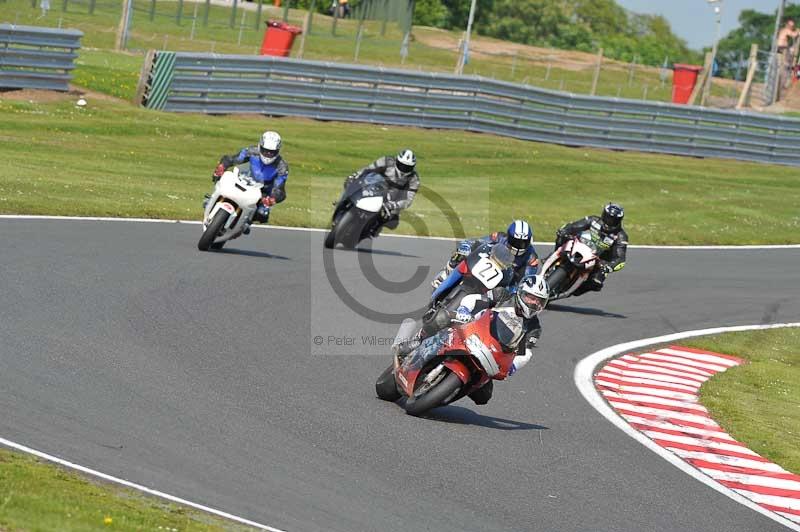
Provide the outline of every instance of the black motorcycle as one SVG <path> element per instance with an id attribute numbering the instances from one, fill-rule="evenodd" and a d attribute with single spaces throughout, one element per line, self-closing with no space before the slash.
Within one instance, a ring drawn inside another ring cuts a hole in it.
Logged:
<path id="1" fill-rule="evenodd" d="M 386 217 L 382 215 L 383 207 L 389 188 L 383 176 L 377 173 L 366 173 L 347 184 L 340 199 L 336 205 L 332 218 L 331 230 L 326 235 L 324 243 L 325 248 L 333 248 L 340 244 L 347 249 L 354 249 L 361 240 L 377 236 L 381 229 L 387 223 Z M 392 221 L 396 224 L 396 219 Z"/>

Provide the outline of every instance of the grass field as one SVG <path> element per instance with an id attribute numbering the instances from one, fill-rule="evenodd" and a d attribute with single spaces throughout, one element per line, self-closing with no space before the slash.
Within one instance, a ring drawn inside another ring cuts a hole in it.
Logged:
<path id="1" fill-rule="evenodd" d="M 0 531 L 45 531 L 128 530 L 173 530 L 207 532 L 217 531 L 250 530 L 214 516 L 143 495 L 136 491 L 104 483 L 96 483 L 67 470 L 40 462 L 29 456 L 0 449 Z"/>
<path id="2" fill-rule="evenodd" d="M 93 15 L 88 14 L 88 0 L 69 0 L 67 11 L 62 11 L 63 2 L 51 2 L 53 9 L 45 16 L 27 0 L 6 0 L 0 3 L 0 22 L 54 27 L 59 25 L 84 30 L 83 47 L 75 79 L 78 85 L 123 97 L 133 96 L 133 88 L 127 91 L 114 89 L 114 78 L 96 67 L 108 61 L 118 73 L 124 70 L 125 85 L 135 87 L 145 50 L 153 48 L 180 51 L 214 51 L 218 53 L 255 54 L 260 47 L 264 28 L 255 29 L 255 12 L 247 11 L 240 35 L 241 7 L 237 14 L 235 28 L 229 28 L 230 12 L 229 7 L 211 6 L 208 28 L 202 25 L 203 7 L 198 7 L 198 20 L 193 31 L 194 2 L 185 2 L 183 9 L 184 20 L 180 26 L 176 23 L 177 2 L 158 0 L 154 21 L 149 18 L 150 1 L 135 0 L 129 45 L 134 55 L 120 58 L 112 51 L 121 11 L 121 0 L 98 0 Z M 595 69 L 584 60 L 577 62 L 558 50 L 546 51 L 552 59 L 544 59 L 540 53 L 535 61 L 525 54 L 515 56 L 504 49 L 502 42 L 476 37 L 476 42 L 495 42 L 493 55 L 474 53 L 464 72 L 547 88 L 588 94 Z M 671 97 L 671 76 L 662 82 L 656 69 L 637 69 L 632 73 L 626 65 L 608 60 L 599 79 L 598 94 L 633 98 L 666 101 Z M 315 14 L 311 35 L 306 40 L 304 58 L 353 63 L 357 20 L 338 20 L 336 36 L 331 34 L 332 18 Z M 415 39 L 410 44 L 406 68 L 453 72 L 457 61 L 458 34 L 430 28 L 414 28 Z M 403 34 L 395 24 L 388 24 L 385 36 L 381 36 L 381 21 L 367 21 L 358 62 L 389 66 L 401 66 L 400 46 Z M 261 19 L 280 18 L 281 10 L 265 5 Z M 300 26 L 305 12 L 290 9 L 290 22 Z M 292 52 L 297 55 L 300 47 L 297 41 Z M 441 44 L 428 47 L 424 42 Z"/>
<path id="3" fill-rule="evenodd" d="M 794 473 L 800 473 L 800 328 L 731 333 L 688 341 L 684 345 L 737 356 L 747 359 L 750 363 L 727 370 L 715 376 L 701 388 L 701 402 L 710 410 L 712 417 L 724 427 L 727 432 L 753 450 Z"/>
<path id="4" fill-rule="evenodd" d="M 0 213 L 130 216 L 199 219 L 202 195 L 210 189 L 210 172 L 221 154 L 255 143 L 261 131 L 267 127 L 279 130 L 285 138 L 284 154 L 291 166 L 287 201 L 275 208 L 271 222 L 286 225 L 324 227 L 328 223 L 332 201 L 338 197 L 343 177 L 378 156 L 408 145 L 418 151 L 423 184 L 444 198 L 462 218 L 466 234 L 484 233 L 506 225 L 514 217 L 525 217 L 535 225 L 538 238 L 548 239 L 562 223 L 600 210 L 606 201 L 620 201 L 626 208 L 626 226 L 634 244 L 704 244 L 795 243 L 800 219 L 796 199 L 800 190 L 800 170 L 788 167 L 561 147 L 470 133 L 255 117 L 218 117 L 161 113 L 137 108 L 116 100 L 90 97 L 87 108 L 75 107 L 72 96 L 45 103 L 4 99 L 0 93 L 0 157 L 8 163 L 0 167 Z M 444 214 L 423 196 L 410 211 L 424 221 L 430 234 L 453 236 Z M 415 230 L 403 223 L 399 231 L 412 234 Z"/>

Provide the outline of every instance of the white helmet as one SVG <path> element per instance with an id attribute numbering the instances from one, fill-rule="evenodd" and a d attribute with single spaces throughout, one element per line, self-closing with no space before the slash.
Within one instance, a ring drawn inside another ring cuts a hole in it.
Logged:
<path id="1" fill-rule="evenodd" d="M 271 164 L 278 157 L 282 142 L 281 136 L 276 131 L 267 131 L 262 134 L 259 144 L 259 157 L 263 164 Z"/>
<path id="2" fill-rule="evenodd" d="M 515 299 L 515 309 L 517 314 L 529 319 L 539 314 L 546 307 L 549 297 L 549 289 L 546 281 L 543 275 L 537 275 L 524 277 L 518 284 Z"/>
<path id="3" fill-rule="evenodd" d="M 414 170 L 416 163 L 416 157 L 412 150 L 408 149 L 402 149 L 396 157 L 396 167 L 399 173 L 404 177 L 410 175 Z"/>

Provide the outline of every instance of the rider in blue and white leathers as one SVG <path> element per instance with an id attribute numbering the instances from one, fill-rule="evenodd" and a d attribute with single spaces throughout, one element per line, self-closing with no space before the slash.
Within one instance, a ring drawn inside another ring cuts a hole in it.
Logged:
<path id="1" fill-rule="evenodd" d="M 261 191 L 262 199 L 253 217 L 253 221 L 267 223 L 272 206 L 285 200 L 286 196 L 285 185 L 288 178 L 289 170 L 288 164 L 279 154 L 282 143 L 282 139 L 278 133 L 273 131 L 265 131 L 261 137 L 258 145 L 244 148 L 234 155 L 223 155 L 213 174 L 213 179 L 215 183 L 229 167 L 250 162 L 250 175 L 257 181 L 263 184 Z"/>
<path id="2" fill-rule="evenodd" d="M 508 247 L 514 258 L 513 266 L 514 276 L 510 283 L 513 287 L 522 278 L 534 275 L 538 272 L 539 264 L 538 256 L 532 243 L 533 235 L 532 229 L 528 223 L 522 220 L 516 220 L 511 223 L 506 232 L 496 232 L 481 238 L 464 240 L 460 242 L 444 269 L 439 272 L 431 284 L 434 289 L 432 300 L 447 291 L 461 280 L 461 276 L 456 267 L 477 248 L 484 244 L 496 245 L 502 244 Z"/>

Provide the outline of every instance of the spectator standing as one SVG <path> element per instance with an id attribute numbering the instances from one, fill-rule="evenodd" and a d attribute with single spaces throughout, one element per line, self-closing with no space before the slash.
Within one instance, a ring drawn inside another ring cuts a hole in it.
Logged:
<path id="1" fill-rule="evenodd" d="M 784 63 L 784 67 L 781 71 L 781 87 L 786 89 L 791 81 L 791 76 L 794 66 L 795 59 L 793 52 L 793 45 L 800 35 L 800 30 L 796 29 L 796 24 L 794 20 L 790 18 L 785 21 L 784 26 L 779 30 L 777 41 L 777 53 L 783 53 Z"/>

